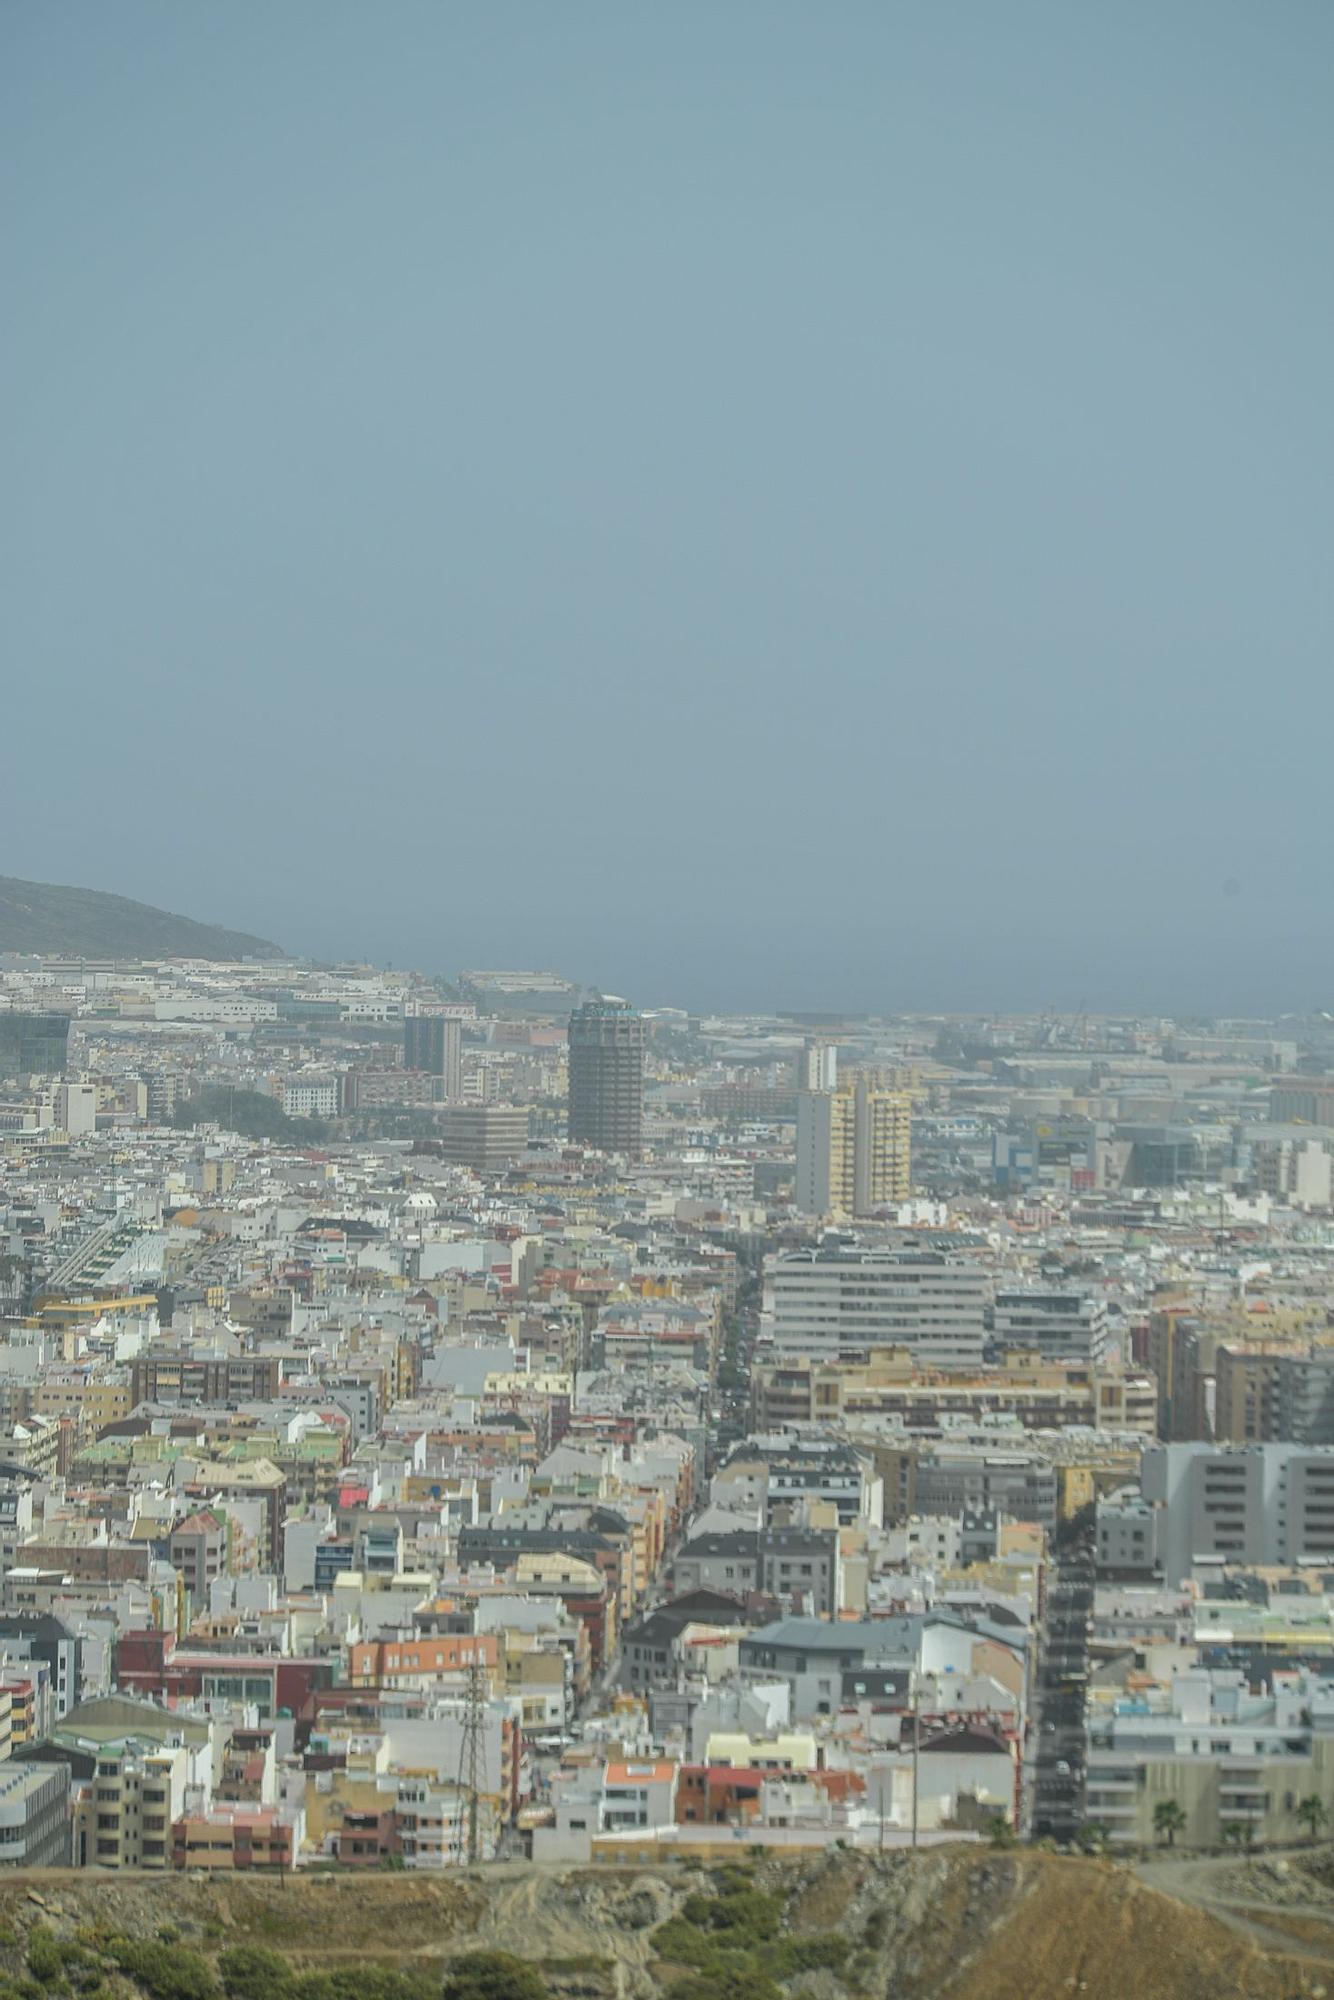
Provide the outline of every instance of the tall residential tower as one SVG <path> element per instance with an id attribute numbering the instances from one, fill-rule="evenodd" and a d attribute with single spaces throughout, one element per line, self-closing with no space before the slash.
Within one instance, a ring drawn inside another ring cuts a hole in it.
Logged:
<path id="1" fill-rule="evenodd" d="M 797 1209 L 813 1216 L 865 1216 L 879 1207 L 904 1201 L 910 1192 L 911 1099 L 908 1094 L 878 1087 L 861 1076 L 833 1090 L 802 1091 L 797 1098 L 796 1190 Z"/>
<path id="2" fill-rule="evenodd" d="M 457 1100 L 462 1094 L 461 1028 L 458 1020 L 435 1014 L 407 1014 L 403 1020 L 404 1038 L 404 1064 L 406 1068 L 444 1079 L 446 1099 Z"/>
<path id="3" fill-rule="evenodd" d="M 643 1070 L 643 1023 L 639 1014 L 622 1001 L 602 1000 L 581 1005 L 571 1016 L 569 1026 L 569 1080 L 568 1127 L 570 1142 L 637 1157 L 642 1150 Z"/>
<path id="4" fill-rule="evenodd" d="M 798 1091 L 831 1091 L 837 1088 L 837 1044 L 809 1037 L 805 1042 L 797 1064 L 796 1075 Z"/>

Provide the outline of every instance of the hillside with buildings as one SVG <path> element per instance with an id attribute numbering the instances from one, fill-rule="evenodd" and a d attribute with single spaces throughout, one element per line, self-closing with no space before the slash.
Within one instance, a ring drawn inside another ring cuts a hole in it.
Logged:
<path id="1" fill-rule="evenodd" d="M 180 916 L 115 894 L 64 885 L 45 884 L 0 875 L 0 954 L 38 955 L 55 954 L 112 959 L 174 957 L 221 961 L 280 958 L 280 949 L 268 940 Z"/>

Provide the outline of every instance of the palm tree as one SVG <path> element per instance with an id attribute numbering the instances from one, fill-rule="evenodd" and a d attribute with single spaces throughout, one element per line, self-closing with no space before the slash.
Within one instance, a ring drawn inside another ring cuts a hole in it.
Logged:
<path id="1" fill-rule="evenodd" d="M 1156 1804 L 1153 1811 L 1153 1827 L 1156 1838 L 1165 1838 L 1169 1847 L 1174 1845 L 1176 1834 L 1186 1829 L 1187 1817 L 1181 1805 L 1174 1799 L 1164 1799 Z"/>
<path id="2" fill-rule="evenodd" d="M 1318 1794 L 1310 1794 L 1301 1799 L 1296 1808 L 1296 1817 L 1304 1826 L 1312 1843 L 1316 1840 L 1328 1817 L 1328 1813 L 1324 1803 Z"/>

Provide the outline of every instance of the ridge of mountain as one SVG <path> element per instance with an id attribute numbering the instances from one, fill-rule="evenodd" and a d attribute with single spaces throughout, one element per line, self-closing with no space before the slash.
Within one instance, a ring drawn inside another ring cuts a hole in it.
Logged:
<path id="1" fill-rule="evenodd" d="M 280 946 L 254 935 L 185 917 L 113 893 L 0 876 L 0 954 L 100 957 L 121 959 L 187 957 L 218 961 L 282 958 Z"/>

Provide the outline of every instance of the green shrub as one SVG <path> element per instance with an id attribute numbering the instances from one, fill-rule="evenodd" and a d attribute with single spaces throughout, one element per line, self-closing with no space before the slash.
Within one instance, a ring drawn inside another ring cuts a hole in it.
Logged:
<path id="1" fill-rule="evenodd" d="M 59 1942 L 47 1926 L 37 1925 L 29 1934 L 27 1948 L 27 1965 L 32 1977 L 45 1986 L 51 1986 L 59 1982 L 63 1984 L 64 1959 Z"/>
<path id="2" fill-rule="evenodd" d="M 787 1936 L 781 1935 L 782 1899 L 756 1889 L 748 1879 L 724 1878 L 724 1893 L 714 1897 L 694 1893 L 686 1898 L 679 1913 L 660 1925 L 653 1934 L 653 1949 L 659 1959 L 690 1968 L 690 1975 L 672 1987 L 672 2000 L 781 2000 L 778 1983 L 806 1970 L 840 1970 L 849 1956 L 849 1941 L 839 1933 Z"/>
<path id="3" fill-rule="evenodd" d="M 847 1939 L 838 1933 L 822 1933 L 811 1935 L 780 1938 L 763 1948 L 760 1955 L 763 1966 L 782 1980 L 804 1971 L 825 1969 L 837 1971 L 845 1964 L 850 1948 Z"/>
<path id="4" fill-rule="evenodd" d="M 242 1136 L 311 1141 L 327 1136 L 329 1126 L 312 1118 L 293 1118 L 284 1113 L 278 1101 L 266 1093 L 225 1085 L 203 1086 L 193 1097 L 176 1106 L 169 1121 L 179 1129 L 191 1129 L 203 1122 L 215 1122 Z"/>
<path id="5" fill-rule="evenodd" d="M 672 1988 L 673 2000 L 781 2000 L 781 1991 L 771 1976 L 763 1968 L 741 1962 L 694 1975 Z"/>
<path id="6" fill-rule="evenodd" d="M 218 1969 L 224 1990 L 230 2000 L 286 2000 L 293 1992 L 295 1980 L 291 1965 L 278 1953 L 262 1945 L 240 1944 L 222 1952 L 218 1960 Z"/>
<path id="7" fill-rule="evenodd" d="M 715 1942 L 681 1914 L 667 1920 L 655 1930 L 652 1941 L 655 1954 L 661 1958 L 676 1964 L 702 1967 L 713 1963 L 718 1953 Z"/>
<path id="8" fill-rule="evenodd" d="M 290 1990 L 291 2000 L 440 2000 L 436 1973 L 424 1969 L 402 1971 L 383 1966 L 362 1966 L 298 1974 Z"/>
<path id="9" fill-rule="evenodd" d="M 452 1960 L 446 1969 L 442 2000 L 547 2000 L 547 1988 L 536 1967 L 530 1963 L 504 1951 L 475 1951 Z"/>
<path id="10" fill-rule="evenodd" d="M 177 1946 L 168 1946 L 157 1940 L 135 1940 L 119 1936 L 108 1940 L 107 1954 L 119 1968 L 137 1981 L 154 2000 L 216 2000 L 218 1989 L 212 1969 L 200 1955 Z"/>
<path id="11" fill-rule="evenodd" d="M 758 1944 L 772 1937 L 781 1917 L 781 1906 L 777 1898 L 757 1890 L 748 1883 L 744 1883 L 713 1899 L 696 1893 L 687 1898 L 680 1913 L 683 1920 L 702 1932 L 729 1933 L 729 1942 L 739 1944 L 746 1939 Z"/>
<path id="12" fill-rule="evenodd" d="M 750 1872 L 751 1864 L 749 1849 L 746 1859 L 726 1862 L 718 1865 L 711 1871 L 711 1878 L 718 1895 L 726 1895 L 753 1887 L 753 1878 Z"/>

